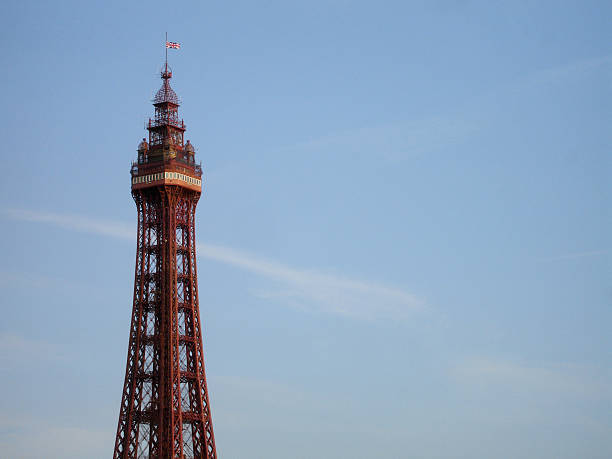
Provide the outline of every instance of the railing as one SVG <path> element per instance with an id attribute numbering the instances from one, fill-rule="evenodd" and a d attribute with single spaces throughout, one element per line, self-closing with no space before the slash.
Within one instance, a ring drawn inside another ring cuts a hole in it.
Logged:
<path id="1" fill-rule="evenodd" d="M 149 128 L 152 128 L 162 126 L 173 126 L 180 129 L 187 129 L 184 121 L 177 118 L 155 118 L 153 119 L 149 118 Z"/>
<path id="2" fill-rule="evenodd" d="M 186 127 L 183 120 L 174 119 L 170 118 L 158 118 L 154 119 L 149 119 L 148 128 L 152 128 L 157 127 L 168 125 L 181 129 L 186 129 Z"/>
<path id="3" fill-rule="evenodd" d="M 191 164 L 173 159 L 172 160 L 149 163 L 138 164 L 137 162 L 133 162 L 130 171 L 132 177 L 142 175 L 146 175 L 163 172 L 176 172 L 201 178 L 203 172 L 201 164 Z M 186 163 L 188 167 L 181 166 Z"/>

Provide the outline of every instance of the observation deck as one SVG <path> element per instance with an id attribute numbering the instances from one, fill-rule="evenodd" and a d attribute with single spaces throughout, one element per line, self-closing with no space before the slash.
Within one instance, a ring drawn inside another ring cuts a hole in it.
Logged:
<path id="1" fill-rule="evenodd" d="M 193 168 L 186 168 L 177 163 L 170 162 L 156 167 L 148 167 L 142 168 L 137 163 L 133 163 L 131 171 L 132 179 L 131 178 L 132 189 L 139 189 L 158 186 L 171 185 L 175 185 L 190 189 L 194 191 L 201 192 L 202 188 L 202 177 L 201 167 L 197 166 Z"/>
<path id="2" fill-rule="evenodd" d="M 138 161 L 133 162 L 131 168 L 131 184 L 133 190 L 151 187 L 170 185 L 180 186 L 198 192 L 202 191 L 202 168 L 200 164 L 196 164 L 194 158 L 194 148 L 189 142 L 182 148 L 168 144 L 153 148 L 149 151 L 147 142 L 143 139 L 138 150 Z"/>

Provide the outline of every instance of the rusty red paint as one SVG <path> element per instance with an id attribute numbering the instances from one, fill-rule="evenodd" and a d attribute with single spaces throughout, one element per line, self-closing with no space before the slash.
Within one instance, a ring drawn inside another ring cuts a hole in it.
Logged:
<path id="1" fill-rule="evenodd" d="M 202 188 L 197 184 L 202 176 L 201 166 L 195 164 L 193 145 L 183 142 L 185 127 L 183 120 L 178 119 L 178 99 L 168 84 L 172 74 L 167 65 L 162 71 L 163 86 L 154 98 L 155 118 L 148 123 L 149 142 L 143 139 L 138 148 L 138 159 L 132 166 L 132 194 L 138 210 L 137 247 L 133 304 L 125 379 L 113 459 L 141 458 L 212 459 L 217 458 L 204 365 L 201 324 L 198 301 L 195 236 L 195 212 Z M 153 175 L 156 180 L 136 184 L 134 179 Z M 182 174 L 180 180 L 174 175 L 166 180 L 165 172 Z"/>

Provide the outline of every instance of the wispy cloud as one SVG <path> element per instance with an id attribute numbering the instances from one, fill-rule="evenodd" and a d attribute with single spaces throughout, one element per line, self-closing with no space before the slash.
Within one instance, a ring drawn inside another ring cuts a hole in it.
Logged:
<path id="1" fill-rule="evenodd" d="M 603 55 L 571 62 L 557 66 L 532 72 L 512 81 L 509 86 L 498 86 L 471 101 L 470 107 L 464 107 L 460 116 L 448 114 L 394 122 L 335 132 L 297 144 L 292 148 L 328 154 L 348 154 L 354 157 L 375 157 L 393 161 L 400 161 L 417 155 L 435 152 L 447 147 L 459 144 L 469 139 L 480 131 L 490 129 L 490 118 L 504 104 L 500 104 L 500 97 L 505 97 L 509 94 L 516 98 L 516 90 L 521 91 L 527 86 L 547 85 L 557 81 L 585 76 L 599 71 L 612 63 L 612 55 Z M 474 111 L 478 100 L 483 101 L 493 97 L 494 106 L 484 111 Z"/>
<path id="2" fill-rule="evenodd" d="M 62 425 L 58 423 L 52 423 L 41 421 L 40 416 L 30 417 L 0 412 L 0 447 L 3 457 L 30 459 L 46 457 L 78 458 L 89 457 L 100 457 L 103 451 L 108 451 L 109 443 L 113 441 L 113 432 L 98 430 L 76 425 Z"/>
<path id="3" fill-rule="evenodd" d="M 384 158 L 388 160 L 397 161 L 421 154 L 429 153 L 450 145 L 454 145 L 467 139 L 480 128 L 476 122 L 462 118 L 444 117 L 431 117 L 422 119 L 403 121 L 375 126 L 371 126 L 339 132 L 298 144 L 295 148 L 334 154 L 341 152 L 355 156 L 371 157 L 375 156 Z"/>
<path id="4" fill-rule="evenodd" d="M 598 399 L 612 399 L 612 392 L 610 386 L 612 375 L 609 371 L 573 364 L 546 364 L 536 365 L 496 358 L 482 357 L 470 357 L 460 361 L 453 366 L 451 371 L 456 380 L 471 386 L 479 386 L 529 393 L 541 396 L 565 397 L 570 395 Z"/>
<path id="5" fill-rule="evenodd" d="M 3 365 L 12 364 L 16 364 L 31 365 L 32 361 L 48 360 L 60 360 L 65 358 L 59 347 L 51 343 L 35 340 L 10 332 L 0 332 L 0 361 Z"/>
<path id="6" fill-rule="evenodd" d="M 528 77 L 528 81 L 538 84 L 545 84 L 567 78 L 574 78 L 578 76 L 583 76 L 592 72 L 601 70 L 604 67 L 612 64 L 612 55 L 603 55 L 589 58 L 576 60 L 571 62 L 535 72 Z"/>
<path id="7" fill-rule="evenodd" d="M 69 230 L 97 234 L 116 238 L 127 239 L 134 239 L 134 228 L 128 224 L 107 220 L 103 220 L 77 215 L 73 215 L 59 214 L 41 211 L 35 211 L 20 209 L 9 209 L 4 211 L 8 217 L 12 219 L 40 223 L 45 223 L 53 225 Z"/>
<path id="8" fill-rule="evenodd" d="M 406 318 L 410 312 L 424 305 L 416 296 L 403 290 L 368 281 L 356 280 L 312 270 L 299 269 L 229 248 L 200 243 L 197 248 L 202 256 L 235 266 L 270 279 L 277 281 L 284 286 L 279 289 L 255 292 L 261 298 L 283 298 L 289 301 L 293 306 L 310 309 L 314 308 L 321 311 L 364 318 Z"/>
<path id="9" fill-rule="evenodd" d="M 594 251 L 589 251 L 575 252 L 569 253 L 548 257 L 543 258 L 539 258 L 538 261 L 544 262 L 555 261 L 570 260 L 583 258 L 588 257 L 593 257 L 602 256 L 610 253 L 610 250 L 592 250 Z"/>
<path id="10" fill-rule="evenodd" d="M 240 432 L 251 429 L 288 434 L 306 435 L 355 433 L 379 437 L 404 437 L 405 433 L 401 428 L 395 429 L 394 420 L 387 418 L 383 420 L 379 418 L 377 424 L 365 426 L 360 420 L 361 407 L 348 397 L 284 382 L 254 378 L 247 374 L 232 376 L 221 376 L 209 378 L 209 386 L 215 394 L 215 405 L 218 409 L 215 419 L 216 425 L 225 431 L 234 430 Z"/>
<path id="11" fill-rule="evenodd" d="M 384 318 L 391 319 L 405 319 L 415 310 L 424 307 L 423 301 L 416 296 L 402 289 L 374 282 L 349 278 L 316 270 L 301 269 L 239 250 L 219 245 L 198 243 L 197 248 L 199 256 L 241 269 L 277 283 L 273 288 L 267 287 L 256 292 L 257 296 L 269 299 L 281 300 L 286 304 L 299 308 L 366 319 Z M 6 215 L 12 219 L 52 225 L 73 231 L 78 231 L 121 239 L 133 240 L 135 236 L 133 227 L 124 223 L 79 216 L 17 209 L 6 211 Z"/>

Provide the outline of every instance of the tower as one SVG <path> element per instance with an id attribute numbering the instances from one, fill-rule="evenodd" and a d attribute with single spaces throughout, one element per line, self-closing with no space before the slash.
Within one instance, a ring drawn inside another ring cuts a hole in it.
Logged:
<path id="1" fill-rule="evenodd" d="M 204 366 L 201 324 L 198 303 L 195 236 L 195 210 L 201 191 L 202 169 L 195 162 L 195 150 L 189 141 L 184 143 L 185 124 L 178 114 L 179 99 L 169 84 L 173 74 L 166 61 L 161 73 L 163 83 L 153 100 L 155 115 L 148 123 L 149 140 L 143 139 L 138 148 L 138 156 L 131 169 L 131 187 L 138 214 L 137 247 L 133 304 L 125 378 L 113 459 L 217 459 Z"/>

